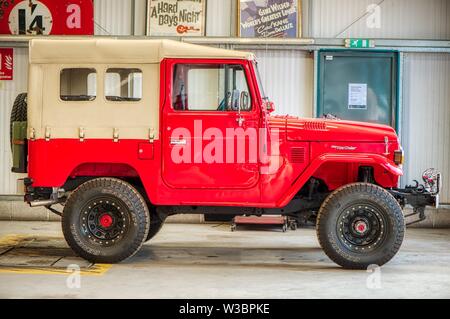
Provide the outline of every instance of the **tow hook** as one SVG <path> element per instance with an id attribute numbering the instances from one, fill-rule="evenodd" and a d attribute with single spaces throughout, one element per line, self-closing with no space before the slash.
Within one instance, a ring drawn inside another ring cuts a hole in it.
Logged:
<path id="1" fill-rule="evenodd" d="M 406 223 L 407 226 L 413 224 L 426 220 L 425 211 L 426 206 L 432 206 L 438 209 L 439 203 L 439 194 L 442 184 L 441 173 L 435 169 L 431 168 L 423 171 L 422 178 L 424 183 L 420 184 L 417 180 L 414 180 L 414 185 L 409 185 L 402 189 L 391 189 L 390 192 L 398 201 L 403 208 L 407 203 L 413 207 L 413 212 L 404 216 L 405 218 L 418 215 L 418 219 Z"/>

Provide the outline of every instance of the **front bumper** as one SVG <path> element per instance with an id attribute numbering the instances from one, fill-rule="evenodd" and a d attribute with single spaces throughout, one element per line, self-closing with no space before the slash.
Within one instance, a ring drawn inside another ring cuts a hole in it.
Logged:
<path id="1" fill-rule="evenodd" d="M 392 195 L 398 200 L 402 208 L 407 204 L 413 206 L 413 212 L 409 214 L 405 215 L 405 217 L 418 216 L 417 219 L 407 223 L 407 225 L 416 223 L 426 219 L 425 212 L 426 205 L 437 208 L 439 207 L 439 194 L 442 183 L 441 173 L 434 169 L 428 169 L 422 174 L 423 184 L 419 184 L 419 182 L 415 180 L 413 185 L 409 185 L 402 189 L 398 188 L 389 190 Z"/>

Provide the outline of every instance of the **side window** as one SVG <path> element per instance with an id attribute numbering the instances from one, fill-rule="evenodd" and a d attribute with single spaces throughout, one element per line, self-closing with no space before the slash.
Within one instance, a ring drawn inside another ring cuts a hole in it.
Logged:
<path id="1" fill-rule="evenodd" d="M 174 110 L 213 111 L 247 111 L 251 110 L 251 100 L 248 86 L 244 70 L 241 65 L 211 64 L 177 64 L 174 69 L 172 93 L 172 102 Z"/>
<path id="2" fill-rule="evenodd" d="M 60 76 L 60 98 L 65 101 L 93 101 L 96 97 L 97 83 L 96 70 L 93 68 L 66 68 L 61 71 Z"/>
<path id="3" fill-rule="evenodd" d="M 110 68 L 106 70 L 105 79 L 105 96 L 107 100 L 112 101 L 137 101 L 141 100 L 142 96 L 142 71 L 138 69 L 122 68 Z"/>

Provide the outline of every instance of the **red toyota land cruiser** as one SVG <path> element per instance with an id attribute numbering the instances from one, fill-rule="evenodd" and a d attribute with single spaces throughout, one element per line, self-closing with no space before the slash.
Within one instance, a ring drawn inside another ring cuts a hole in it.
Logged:
<path id="1" fill-rule="evenodd" d="M 26 202 L 33 206 L 44 206 L 62 217 L 62 228 L 67 242 L 76 253 L 93 262 L 114 263 L 131 256 L 160 230 L 167 216 L 180 213 L 195 213 L 247 215 L 281 214 L 294 217 L 308 216 L 316 221 L 318 239 L 326 254 L 336 263 L 346 268 L 364 268 L 372 264 L 383 265 L 396 254 L 404 238 L 405 224 L 402 207 L 409 203 L 423 220 L 425 205 L 437 205 L 440 174 L 431 169 L 424 174 L 424 184 L 398 189 L 399 178 L 402 174 L 403 152 L 395 131 L 388 126 L 331 119 L 306 119 L 288 116 L 271 116 L 274 106 L 264 94 L 254 56 L 250 53 L 198 46 L 169 40 L 128 40 L 91 38 L 72 40 L 35 39 L 30 42 L 29 93 L 18 95 L 12 113 L 11 140 L 14 160 L 13 171 L 29 173 L 24 180 Z M 60 213 L 54 204 L 62 204 L 64 208 Z"/>

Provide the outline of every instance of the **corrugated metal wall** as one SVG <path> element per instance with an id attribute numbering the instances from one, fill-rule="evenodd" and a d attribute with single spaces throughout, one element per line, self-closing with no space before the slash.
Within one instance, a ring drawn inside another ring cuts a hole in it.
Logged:
<path id="1" fill-rule="evenodd" d="M 234 33 L 234 29 L 232 25 L 232 20 L 234 21 L 233 17 L 235 16 L 235 5 L 234 0 L 207 0 L 207 7 L 206 30 L 207 36 L 229 36 Z"/>
<path id="2" fill-rule="evenodd" d="M 450 39 L 450 1 L 445 0 L 310 0 L 302 0 L 304 36 L 320 38 L 337 38 L 356 37 L 381 38 L 422 39 Z M 131 15 L 132 9 L 132 0 L 94 0 L 95 35 L 130 35 L 133 29 Z M 236 20 L 237 0 L 207 0 L 206 35 L 211 36 L 234 36 L 236 32 Z M 142 18 L 146 0 L 135 0 L 136 5 L 135 34 L 143 34 L 146 20 Z M 366 23 L 368 17 L 367 8 L 373 4 L 379 4 L 380 11 L 380 28 L 369 28 Z"/>
<path id="3" fill-rule="evenodd" d="M 286 114 L 309 117 L 313 116 L 313 58 L 311 54 L 303 51 L 288 50 L 256 50 L 255 53 L 259 64 L 259 68 L 266 93 L 275 104 L 275 114 Z"/>
<path id="4" fill-rule="evenodd" d="M 409 53 L 405 55 L 403 88 L 404 92 L 403 111 L 403 130 L 402 143 L 405 149 L 406 155 L 405 175 L 404 180 L 409 181 L 416 179 L 421 181 L 421 172 L 430 167 L 438 168 L 443 174 L 443 187 L 441 195 L 441 202 L 450 203 L 450 54 Z"/>
<path id="5" fill-rule="evenodd" d="M 450 1 L 445 0 L 334 0 L 311 0 L 312 12 L 312 28 L 310 36 L 320 38 L 346 38 L 350 37 L 387 38 L 418 39 L 450 39 Z M 366 11 L 369 4 L 380 4 L 380 28 L 368 28 L 366 24 L 367 16 Z"/>
<path id="6" fill-rule="evenodd" d="M 28 48 L 14 48 L 14 66 L 13 81 L 0 81 L 0 166 L 0 194 L 16 194 L 16 181 L 21 175 L 11 173 L 11 165 L 12 161 L 10 143 L 10 125 L 9 127 L 11 110 L 15 97 L 20 93 L 27 92 L 28 62 Z"/>
<path id="7" fill-rule="evenodd" d="M 132 8 L 130 0 L 125 1 L 121 0 L 94 0 L 94 7 L 95 35 L 130 35 L 132 30 L 132 23 L 131 16 Z"/>
<path id="8" fill-rule="evenodd" d="M 94 9 L 95 35 L 131 35 L 133 31 L 131 15 L 133 8 L 131 0 L 94 0 Z M 235 32 L 235 16 L 236 4 L 235 0 L 208 0 L 206 8 L 207 13 L 206 24 L 206 36 L 229 36 Z M 146 0 L 135 0 L 135 10 L 134 35 L 145 35 L 145 22 Z"/>
<path id="9" fill-rule="evenodd" d="M 405 181 L 420 177 L 421 171 L 429 166 L 435 166 L 444 172 L 444 192 L 442 198 L 445 202 L 450 202 L 450 89 L 450 59 L 448 54 L 413 53 L 405 54 L 403 92 L 403 100 L 402 137 L 407 156 Z M 267 93 L 276 104 L 276 113 L 309 116 L 313 116 L 313 57 L 305 51 L 267 49 L 255 51 L 260 64 L 260 68 Z M 368 30 L 364 18 L 357 22 L 339 37 L 386 37 L 450 39 L 450 1 L 442 0 L 386 0 L 381 3 L 381 29 Z M 26 90 L 27 82 L 27 48 L 15 48 L 14 81 L 0 81 L 0 120 L 0 194 L 13 194 L 16 190 L 15 181 L 18 175 L 10 173 L 11 155 L 9 145 L 9 119 L 11 106 L 17 94 Z M 304 14 L 312 13 L 304 21 L 309 21 L 310 36 L 319 37 L 333 37 L 364 13 L 368 4 L 381 1 L 365 0 L 303 0 Z M 133 30 L 131 17 L 132 1 L 110 0 L 94 0 L 95 10 L 96 34 L 129 35 Z M 208 0 L 207 11 L 207 36 L 227 36 L 235 32 L 235 21 L 236 0 Z M 141 18 L 146 0 L 136 0 L 136 12 L 141 17 L 135 21 L 135 32 L 140 35 L 144 29 L 145 19 Z"/>

